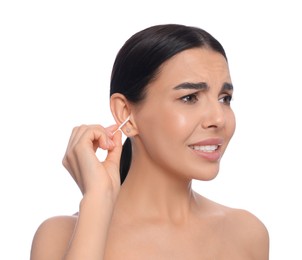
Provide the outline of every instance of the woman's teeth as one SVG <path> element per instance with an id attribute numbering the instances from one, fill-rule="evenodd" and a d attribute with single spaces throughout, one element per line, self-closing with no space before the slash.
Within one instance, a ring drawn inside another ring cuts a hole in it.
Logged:
<path id="1" fill-rule="evenodd" d="M 193 145 L 189 147 L 192 148 L 194 150 L 196 150 L 206 152 L 212 152 L 218 149 L 219 146 L 217 145 L 213 145 L 199 146 Z"/>

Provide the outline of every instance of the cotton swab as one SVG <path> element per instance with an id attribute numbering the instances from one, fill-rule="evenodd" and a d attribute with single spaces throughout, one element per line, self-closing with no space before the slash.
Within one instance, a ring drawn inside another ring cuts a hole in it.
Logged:
<path id="1" fill-rule="evenodd" d="M 130 120 L 130 114 L 126 119 L 118 128 L 118 129 L 113 132 L 113 136 L 117 131 L 121 131 L 122 132 L 121 128 Z"/>

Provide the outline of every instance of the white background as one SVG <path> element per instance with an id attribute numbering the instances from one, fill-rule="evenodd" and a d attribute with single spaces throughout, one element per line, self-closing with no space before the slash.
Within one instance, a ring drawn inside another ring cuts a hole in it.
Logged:
<path id="1" fill-rule="evenodd" d="M 301 242 L 302 225 L 301 202 L 302 197 L 300 176 L 302 172 L 301 165 L 301 72 L 302 50 L 301 29 L 302 19 L 298 1 L 223 1 L 134 1 L 101 1 L 31 0 L 23 1 L 5 0 L 0 2 L 0 172 L 1 176 L 0 189 L 0 236 L 1 240 L 0 259 L 28 259 L 33 235 L 39 224 L 48 217 L 65 214 L 72 214 L 77 211 L 80 195 L 77 187 L 61 163 L 72 127 L 79 124 L 100 123 L 104 125 L 113 123 L 109 108 L 109 83 L 112 64 L 118 50 L 128 37 L 145 27 L 161 23 L 181 23 L 200 27 L 210 32 L 223 44 L 227 53 L 235 91 L 233 107 L 237 117 L 237 131 L 222 162 L 221 171 L 217 179 L 206 183 L 194 182 L 195 189 L 200 193 L 220 203 L 249 210 L 262 220 L 270 231 L 271 247 L 271 260 L 302 259 Z"/>

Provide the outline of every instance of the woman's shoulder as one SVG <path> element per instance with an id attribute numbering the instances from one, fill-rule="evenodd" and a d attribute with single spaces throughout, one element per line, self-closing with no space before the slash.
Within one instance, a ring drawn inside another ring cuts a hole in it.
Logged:
<path id="1" fill-rule="evenodd" d="M 226 224 L 227 222 L 232 230 L 237 231 L 241 238 L 244 237 L 249 238 L 253 240 L 261 240 L 267 237 L 268 235 L 268 231 L 266 227 L 262 221 L 255 215 L 249 211 L 244 209 L 234 208 L 230 208 L 226 207 L 225 212 Z"/>
<path id="2" fill-rule="evenodd" d="M 267 259 L 265 255 L 268 255 L 269 241 L 269 234 L 267 229 L 263 222 L 255 215 L 249 211 L 245 209 L 235 208 L 229 207 L 215 202 L 205 198 L 203 198 L 203 202 L 208 205 L 209 210 L 213 216 L 219 216 L 217 217 L 222 225 L 226 237 L 235 244 L 239 245 L 252 255 L 255 255 L 255 259 Z"/>
<path id="3" fill-rule="evenodd" d="M 223 205 L 206 198 L 199 195 L 200 197 L 200 205 L 205 206 L 200 210 L 203 210 L 209 214 L 212 215 L 220 216 L 224 221 L 226 223 L 233 229 L 237 229 L 242 230 L 243 227 L 247 231 L 253 232 L 258 230 L 258 231 L 266 233 L 267 229 L 261 220 L 255 215 L 249 211 L 245 209 L 236 208 Z"/>
<path id="4" fill-rule="evenodd" d="M 40 224 L 35 233 L 33 239 L 31 251 L 31 260 L 40 259 L 38 260 L 47 259 L 44 257 L 52 255 L 54 259 L 58 259 L 63 256 L 65 251 L 72 236 L 77 220 L 77 214 L 70 216 L 57 216 L 49 218 L 45 220 Z"/>
<path id="5" fill-rule="evenodd" d="M 248 211 L 243 209 L 239 209 L 229 208 L 226 212 L 226 222 L 229 226 L 229 232 L 232 232 L 234 238 L 237 243 L 242 246 L 243 249 L 251 255 L 256 259 L 268 259 L 269 251 L 269 234 L 267 229 L 263 222 L 256 216 L 252 213 Z"/>

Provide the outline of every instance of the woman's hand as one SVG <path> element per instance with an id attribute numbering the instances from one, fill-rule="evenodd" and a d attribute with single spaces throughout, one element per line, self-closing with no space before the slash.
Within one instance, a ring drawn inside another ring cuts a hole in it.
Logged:
<path id="1" fill-rule="evenodd" d="M 105 128 L 98 125 L 82 125 L 73 129 L 63 161 L 63 165 L 69 172 L 79 187 L 83 195 L 84 196 L 88 194 L 103 196 L 112 195 L 114 200 L 117 196 L 120 188 L 120 178 L 119 169 L 122 146 L 122 135 L 120 131 L 113 133 L 118 127 L 116 125 Z M 103 162 L 100 162 L 96 155 L 96 150 L 99 148 L 109 151 L 106 158 Z"/>

